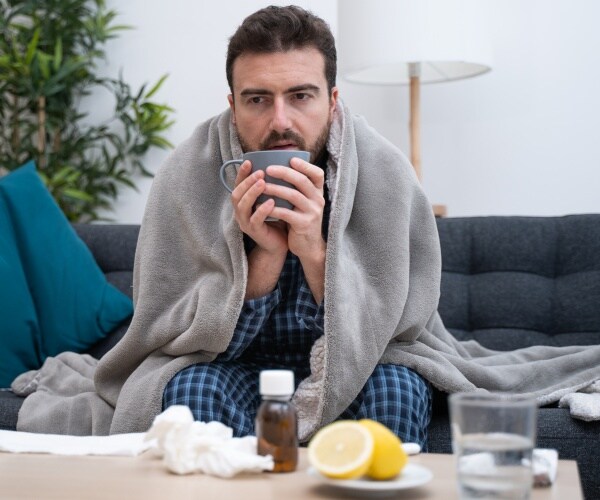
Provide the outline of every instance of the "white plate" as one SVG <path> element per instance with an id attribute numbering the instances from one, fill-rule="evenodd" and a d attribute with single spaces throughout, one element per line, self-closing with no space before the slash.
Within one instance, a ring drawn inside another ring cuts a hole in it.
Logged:
<path id="1" fill-rule="evenodd" d="M 384 481 L 370 480 L 366 478 L 352 479 L 332 479 L 322 475 L 314 468 L 310 467 L 307 471 L 309 475 L 316 477 L 328 485 L 353 491 L 380 495 L 381 494 L 390 494 L 395 491 L 420 486 L 429 482 L 433 477 L 432 472 L 427 468 L 417 464 L 411 464 L 409 463 L 396 478 Z"/>

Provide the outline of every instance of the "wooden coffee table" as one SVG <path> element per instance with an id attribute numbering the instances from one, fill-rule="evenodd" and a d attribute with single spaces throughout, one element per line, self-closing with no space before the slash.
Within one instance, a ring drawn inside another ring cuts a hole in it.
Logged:
<path id="1" fill-rule="evenodd" d="M 347 492 L 324 484 L 317 478 L 307 474 L 306 449 L 301 449 L 300 462 L 297 472 L 285 474 L 249 474 L 230 479 L 222 479 L 199 474 L 180 476 L 169 473 L 160 460 L 147 453 L 135 458 L 113 457 L 70 457 L 35 454 L 18 454 L 0 453 L 0 499 L 6 499 L 136 499 L 215 499 L 222 500 L 237 499 L 250 500 L 281 499 L 286 500 L 314 498 L 347 498 Z M 394 498 L 443 499 L 457 498 L 454 460 L 452 455 L 434 454 L 422 454 L 410 458 L 411 463 L 423 465 L 433 472 L 433 480 L 420 487 L 394 492 Z M 531 500 L 577 500 L 582 498 L 578 469 L 575 461 L 560 460 L 556 482 L 551 488 L 534 488 Z"/>

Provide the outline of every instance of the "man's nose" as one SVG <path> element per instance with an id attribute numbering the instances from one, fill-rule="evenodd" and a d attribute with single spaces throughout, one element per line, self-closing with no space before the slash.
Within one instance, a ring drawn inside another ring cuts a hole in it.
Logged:
<path id="1" fill-rule="evenodd" d="M 272 129 L 278 132 L 283 132 L 292 128 L 292 125 L 290 117 L 290 111 L 286 104 L 285 100 L 281 98 L 282 99 L 275 99 L 273 109 L 272 125 Z"/>

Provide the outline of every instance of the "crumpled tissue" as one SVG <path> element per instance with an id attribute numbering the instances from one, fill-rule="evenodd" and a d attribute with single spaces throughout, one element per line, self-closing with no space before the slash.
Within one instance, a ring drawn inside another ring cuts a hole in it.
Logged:
<path id="1" fill-rule="evenodd" d="M 552 485 L 556 478 L 558 462 L 558 451 L 554 449 L 543 449 L 537 448 L 533 450 L 533 467 L 534 487 L 547 487 Z"/>
<path id="2" fill-rule="evenodd" d="M 533 487 L 546 487 L 552 485 L 556 478 L 558 462 L 558 452 L 554 449 L 550 449 L 534 448 L 532 456 Z M 488 452 L 482 452 L 460 457 L 459 462 L 460 469 L 462 473 L 486 474 L 484 473 L 494 474 L 497 466 L 493 454 Z M 529 464 L 529 460 L 523 458 L 523 462 Z"/>
<path id="3" fill-rule="evenodd" d="M 234 438 L 232 429 L 218 422 L 196 422 L 188 406 L 173 405 L 155 418 L 150 429 L 146 434 L 145 441 L 156 440 L 156 445 L 153 449 L 158 456 L 162 456 L 164 464 L 172 472 L 178 474 L 188 474 L 198 472 L 225 478 L 230 478 L 241 472 L 260 472 L 273 469 L 274 465 L 272 456 L 261 456 L 257 454 L 257 438 L 253 436 Z"/>

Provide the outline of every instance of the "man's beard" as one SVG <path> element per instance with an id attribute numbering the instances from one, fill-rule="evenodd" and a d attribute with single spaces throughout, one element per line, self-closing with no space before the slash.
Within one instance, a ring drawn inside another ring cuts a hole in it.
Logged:
<path id="1" fill-rule="evenodd" d="M 316 140 L 314 145 L 311 149 L 307 149 L 306 142 L 300 135 L 290 130 L 281 134 L 273 130 L 259 145 L 257 149 L 251 148 L 242 136 L 236 126 L 238 136 L 243 152 L 246 152 L 272 149 L 278 143 L 285 141 L 293 142 L 300 150 L 309 151 L 311 155 L 310 162 L 314 164 L 320 160 L 325 152 L 326 145 L 330 130 L 331 122 L 328 122 L 323 128 Z"/>

